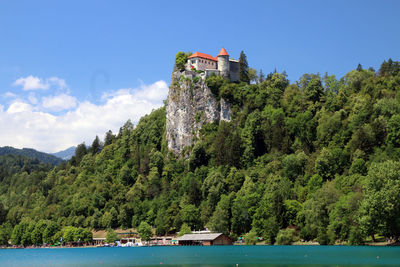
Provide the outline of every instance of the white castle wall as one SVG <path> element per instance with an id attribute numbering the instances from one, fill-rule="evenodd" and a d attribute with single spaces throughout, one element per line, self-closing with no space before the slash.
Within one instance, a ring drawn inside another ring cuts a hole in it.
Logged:
<path id="1" fill-rule="evenodd" d="M 229 56 L 218 56 L 218 70 L 220 71 L 221 75 L 225 77 L 229 77 Z"/>
<path id="2" fill-rule="evenodd" d="M 219 75 L 220 73 L 220 71 L 216 69 L 209 69 L 205 70 L 205 78 L 206 78 L 212 75 L 212 74 Z"/>
<path id="3" fill-rule="evenodd" d="M 207 69 L 217 69 L 217 62 L 211 60 L 200 58 L 193 58 L 188 60 L 189 66 L 191 65 L 195 67 L 198 70 L 203 70 L 203 71 Z"/>
<path id="4" fill-rule="evenodd" d="M 187 70 L 191 70 L 190 65 L 199 70 L 205 71 L 205 75 L 201 76 L 204 78 L 207 78 L 213 73 L 217 75 L 220 75 L 224 77 L 228 77 L 233 82 L 239 81 L 239 62 L 233 59 L 229 59 L 229 56 L 218 56 L 218 62 L 211 60 L 205 59 L 200 57 L 188 59 L 186 67 Z"/>

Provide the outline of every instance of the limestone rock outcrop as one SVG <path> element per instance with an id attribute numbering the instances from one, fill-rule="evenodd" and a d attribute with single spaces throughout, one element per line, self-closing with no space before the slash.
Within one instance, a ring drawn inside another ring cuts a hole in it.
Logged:
<path id="1" fill-rule="evenodd" d="M 184 147 L 191 146 L 194 142 L 200 130 L 204 124 L 210 123 L 222 120 L 231 121 L 231 109 L 229 103 L 222 99 L 219 102 L 216 97 L 207 86 L 203 75 L 199 74 L 194 71 L 188 71 L 186 70 L 181 72 L 177 71 L 173 72 L 167 100 L 166 111 L 166 138 L 169 149 L 177 155 L 181 153 Z"/>

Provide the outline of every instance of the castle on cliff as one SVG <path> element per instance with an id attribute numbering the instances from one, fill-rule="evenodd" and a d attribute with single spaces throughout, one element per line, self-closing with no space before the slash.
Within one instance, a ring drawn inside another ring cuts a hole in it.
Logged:
<path id="1" fill-rule="evenodd" d="M 208 54 L 197 52 L 188 57 L 188 60 L 186 66 L 187 70 L 195 70 L 193 69 L 204 71 L 206 77 L 210 76 L 213 73 L 228 78 L 233 82 L 238 81 L 239 79 L 239 61 L 229 58 L 229 55 L 225 49 L 226 48 L 222 48 L 219 53 L 217 57 L 213 57 Z"/>

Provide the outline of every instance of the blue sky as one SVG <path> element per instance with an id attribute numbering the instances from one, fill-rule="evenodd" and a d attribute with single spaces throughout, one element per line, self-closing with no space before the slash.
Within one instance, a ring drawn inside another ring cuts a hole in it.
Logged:
<path id="1" fill-rule="evenodd" d="M 223 45 L 232 57 L 238 58 L 241 50 L 245 50 L 250 66 L 268 73 L 274 70 L 286 71 L 292 83 L 305 73 L 329 73 L 341 77 L 360 63 L 366 68 L 371 66 L 378 69 L 382 61 L 389 58 L 400 60 L 400 1 L 236 1 L 14 1 L 0 0 L 0 121 L 2 130 L 0 134 L 0 146 L 31 147 L 49 152 L 53 152 L 84 141 L 90 143 L 97 133 L 101 138 L 108 129 L 115 131 L 130 117 L 134 123 L 144 114 L 161 105 L 166 96 L 175 54 L 179 51 L 198 51 L 216 55 Z M 104 114 L 113 111 L 113 117 Z"/>

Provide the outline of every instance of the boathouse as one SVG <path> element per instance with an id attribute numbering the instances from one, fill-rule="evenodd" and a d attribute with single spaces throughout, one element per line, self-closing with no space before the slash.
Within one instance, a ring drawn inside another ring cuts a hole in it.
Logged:
<path id="1" fill-rule="evenodd" d="M 232 245 L 232 242 L 230 238 L 221 233 L 196 233 L 194 234 L 186 234 L 178 238 L 178 245 L 202 245 L 206 246 L 215 245 Z"/>

